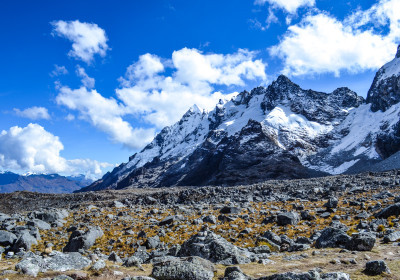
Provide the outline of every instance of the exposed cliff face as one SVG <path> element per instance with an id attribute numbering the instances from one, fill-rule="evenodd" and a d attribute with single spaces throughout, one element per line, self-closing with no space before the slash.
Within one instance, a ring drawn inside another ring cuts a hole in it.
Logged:
<path id="1" fill-rule="evenodd" d="M 400 102 L 400 44 L 395 58 L 390 62 L 386 64 L 381 68 L 380 68 L 375 77 L 371 87 L 368 93 L 367 99 L 367 103 L 371 103 L 371 110 L 374 112 L 379 111 L 377 110 L 386 111 L 392 105 L 396 104 Z"/>
<path id="2" fill-rule="evenodd" d="M 219 102 L 211 112 L 203 112 L 195 106 L 186 113 L 179 122 L 162 130 L 149 145 L 140 152 L 130 157 L 129 162 L 121 165 L 90 186 L 81 190 L 121 189 L 129 187 L 158 187 L 188 185 L 234 185 L 257 182 L 269 179 L 281 179 L 304 178 L 326 174 L 336 174 L 365 170 L 400 150 L 400 47 L 396 58 L 381 68 L 377 73 L 368 95 L 367 102 L 348 88 L 340 88 L 330 93 L 326 93 L 303 89 L 282 75 L 267 87 L 258 87 L 249 92 L 244 91 L 228 102 Z"/>

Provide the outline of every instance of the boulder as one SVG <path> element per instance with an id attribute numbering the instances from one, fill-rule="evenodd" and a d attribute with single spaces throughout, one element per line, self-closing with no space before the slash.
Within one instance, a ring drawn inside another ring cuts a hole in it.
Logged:
<path id="1" fill-rule="evenodd" d="M 88 230 L 89 231 L 84 232 L 79 230 L 73 232 L 71 235 L 67 244 L 62 251 L 67 252 L 77 252 L 82 249 L 86 250 L 93 246 L 95 243 L 97 239 L 102 237 L 104 233 L 100 227 L 93 227 Z"/>
<path id="2" fill-rule="evenodd" d="M 250 262 L 249 255 L 250 257 L 250 252 L 235 246 L 222 237 L 217 235 L 209 230 L 204 230 L 193 236 L 182 244 L 182 246 L 177 256 L 183 257 L 190 256 L 197 256 L 210 261 L 214 263 L 219 263 L 228 265 L 248 263 Z"/>
<path id="3" fill-rule="evenodd" d="M 215 216 L 213 215 L 209 215 L 205 217 L 201 220 L 206 223 L 216 224 L 217 222 L 217 220 Z"/>
<path id="4" fill-rule="evenodd" d="M 161 280 L 212 280 L 214 276 L 214 269 L 212 264 L 206 260 L 202 259 L 198 257 L 190 257 L 188 258 L 183 258 L 176 260 L 168 261 L 154 264 L 151 276 L 157 279 Z"/>
<path id="5" fill-rule="evenodd" d="M 351 238 L 347 243 L 345 247 L 346 249 L 354 251 L 371 251 L 373 248 L 376 241 L 376 239 L 374 235 L 370 233 L 356 233 L 351 236 Z"/>
<path id="6" fill-rule="evenodd" d="M 27 222 L 26 225 L 38 228 L 42 230 L 47 230 L 51 229 L 51 225 L 44 221 L 38 219 L 34 219 L 32 220 Z"/>
<path id="7" fill-rule="evenodd" d="M 35 266 L 39 267 L 39 272 L 55 271 L 59 271 L 61 272 L 71 270 L 81 270 L 85 268 L 90 265 L 91 261 L 87 258 L 78 253 L 69 253 L 65 254 L 60 252 L 53 252 L 53 255 L 49 257 L 43 257 L 36 255 L 32 253 L 27 253 L 24 257 L 16 266 L 16 270 L 22 271 L 22 272 L 30 270 L 35 269 Z"/>
<path id="8" fill-rule="evenodd" d="M 316 241 L 315 247 L 319 249 L 322 248 L 338 248 L 336 247 L 344 248 L 351 238 L 343 231 L 339 229 L 338 229 L 330 227 L 324 229 L 319 237 Z"/>
<path id="9" fill-rule="evenodd" d="M 122 259 L 114 252 L 113 252 L 109 255 L 108 260 L 110 261 L 118 263 L 122 263 Z"/>
<path id="10" fill-rule="evenodd" d="M 298 224 L 300 220 L 300 216 L 295 212 L 287 212 L 285 213 L 281 213 L 277 215 L 277 223 L 279 226 L 292 225 L 296 225 Z"/>
<path id="11" fill-rule="evenodd" d="M 152 277 L 140 276 L 139 276 L 135 276 L 131 277 L 126 277 L 121 280 L 157 280 L 153 278 Z"/>
<path id="12" fill-rule="evenodd" d="M 383 273 L 391 274 L 390 273 L 390 271 L 386 263 L 382 260 L 377 260 L 375 261 L 371 261 L 367 262 L 365 268 L 364 272 L 369 275 L 379 275 Z"/>
<path id="13" fill-rule="evenodd" d="M 185 218 L 181 215 L 177 215 L 173 216 L 169 216 L 164 219 L 157 224 L 160 226 L 168 225 L 172 224 L 177 221 L 183 221 L 184 219 Z"/>
<path id="14" fill-rule="evenodd" d="M 32 245 L 36 245 L 38 244 L 36 238 L 27 232 L 23 232 L 22 234 L 17 240 L 12 247 L 12 251 L 17 252 L 21 251 L 22 248 L 24 251 L 28 251 L 30 250 Z"/>
<path id="15" fill-rule="evenodd" d="M 37 211 L 29 213 L 28 216 L 34 218 L 44 221 L 50 224 L 60 221 L 68 217 L 69 214 L 67 210 L 63 209 L 48 209 L 41 211 Z"/>
<path id="16" fill-rule="evenodd" d="M 374 216 L 377 218 L 382 218 L 386 219 L 391 216 L 399 216 L 400 214 L 400 203 L 396 203 L 396 204 L 391 205 L 383 209 L 377 214 Z"/>
<path id="17" fill-rule="evenodd" d="M 223 214 L 239 214 L 241 211 L 241 209 L 237 207 L 233 206 L 224 206 L 224 207 L 220 209 L 220 213 Z"/>
<path id="18" fill-rule="evenodd" d="M 393 232 L 389 234 L 385 235 L 383 240 L 385 243 L 394 242 L 400 240 L 400 231 L 395 231 L 397 232 Z"/>
<path id="19" fill-rule="evenodd" d="M 71 277 L 66 275 L 59 275 L 51 279 L 54 280 L 73 280 L 75 279 Z"/>
<path id="20" fill-rule="evenodd" d="M 243 273 L 239 266 L 234 266 L 232 267 L 228 267 L 225 269 L 224 276 L 223 280 L 251 280 L 252 278 Z"/>
<path id="21" fill-rule="evenodd" d="M 329 209 L 332 209 L 337 208 L 338 204 L 338 199 L 335 197 L 331 197 L 330 199 L 329 197 L 327 204 L 326 202 L 324 206 Z"/>
<path id="22" fill-rule="evenodd" d="M 0 230 L 0 246 L 9 246 L 13 245 L 16 240 L 17 240 L 17 236 L 14 234 L 10 232 L 2 230 Z"/>
<path id="23" fill-rule="evenodd" d="M 92 265 L 90 269 L 94 271 L 99 271 L 106 267 L 106 264 L 104 260 L 99 260 L 97 261 Z"/>
<path id="24" fill-rule="evenodd" d="M 321 275 L 320 273 L 315 270 L 311 270 L 311 271 L 304 273 L 296 273 L 290 272 L 278 274 L 275 274 L 270 276 L 258 278 L 257 280 L 350 280 L 350 276 L 348 274 L 340 272 L 334 272 L 326 273 Z"/>
<path id="25" fill-rule="evenodd" d="M 134 256 L 132 256 L 126 259 L 125 260 L 123 264 L 123 266 L 128 267 L 140 267 L 142 262 L 141 261 L 140 259 Z"/>
<path id="26" fill-rule="evenodd" d="M 145 245 L 147 249 L 153 249 L 157 248 L 160 244 L 160 240 L 159 236 L 155 236 L 153 237 L 149 237 L 146 241 Z"/>

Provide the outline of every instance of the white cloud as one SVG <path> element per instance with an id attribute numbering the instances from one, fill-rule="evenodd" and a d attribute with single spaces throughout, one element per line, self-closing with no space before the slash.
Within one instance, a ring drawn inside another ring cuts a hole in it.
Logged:
<path id="1" fill-rule="evenodd" d="M 107 37 L 105 31 L 96 24 L 90 23 L 81 22 L 77 20 L 73 21 L 64 21 L 61 20 L 52 22 L 51 23 L 53 27 L 53 34 L 66 38 L 72 42 L 72 50 L 70 50 L 69 55 L 85 62 L 90 63 L 93 59 L 95 54 L 99 54 L 103 58 L 106 54 L 106 52 L 109 48 L 107 44 Z"/>
<path id="2" fill-rule="evenodd" d="M 56 98 L 56 102 L 80 113 L 80 118 L 84 119 L 100 130 L 106 133 L 110 136 L 111 140 L 118 143 L 122 143 L 126 146 L 134 149 L 141 148 L 143 144 L 151 141 L 155 134 L 154 129 L 142 129 L 144 128 L 133 129 L 129 123 L 123 120 L 121 116 L 125 115 L 127 110 L 125 106 L 120 104 L 114 99 L 104 97 L 95 90 L 89 90 L 84 87 L 77 89 L 72 89 L 64 86 L 59 89 L 59 93 Z"/>
<path id="3" fill-rule="evenodd" d="M 394 12 L 400 10 L 400 0 L 383 0 L 366 11 L 358 11 L 344 20 L 340 21 L 325 13 L 307 16 L 298 24 L 290 26 L 287 32 L 279 44 L 269 49 L 271 54 L 284 60 L 284 73 L 288 75 L 302 75 L 326 73 L 333 73 L 338 77 L 343 70 L 356 73 L 380 68 L 383 64 L 392 59 L 396 51 L 397 42 L 400 37 L 400 13 Z M 388 33 L 383 35 L 381 27 L 388 27 Z"/>
<path id="4" fill-rule="evenodd" d="M 282 9 L 291 14 L 294 14 L 300 7 L 309 6 L 311 7 L 315 5 L 315 0 L 256 0 L 254 4 L 263 5 L 268 2 L 272 7 Z"/>
<path id="5" fill-rule="evenodd" d="M 68 114 L 65 118 L 67 121 L 71 121 L 75 120 L 75 116 L 73 114 Z"/>
<path id="6" fill-rule="evenodd" d="M 82 78 L 81 81 L 83 85 L 84 86 L 89 89 L 91 89 L 95 87 L 95 79 L 88 76 L 84 68 L 83 68 L 78 65 L 77 66 L 76 74 L 80 77 Z"/>
<path id="7" fill-rule="evenodd" d="M 98 178 L 103 174 L 103 169 L 111 167 L 109 163 L 101 163 L 94 160 L 84 159 L 80 159 L 68 160 L 60 156 L 60 152 L 65 148 L 59 138 L 47 131 L 40 125 L 32 123 L 23 128 L 17 126 L 11 127 L 8 131 L 4 130 L 0 133 L 0 167 L 5 170 L 10 170 L 20 172 L 49 173 L 56 173 L 68 175 L 75 175 L 84 174 L 89 178 Z"/>
<path id="8" fill-rule="evenodd" d="M 24 110 L 22 110 L 15 108 L 14 109 L 15 114 L 21 117 L 28 118 L 33 120 L 46 119 L 46 120 L 50 119 L 50 116 L 48 112 L 47 108 L 42 107 L 38 107 L 34 106 L 35 107 L 28 108 Z"/>
<path id="9" fill-rule="evenodd" d="M 108 134 L 112 141 L 123 144 L 133 149 L 139 149 L 152 140 L 157 130 L 165 126 L 170 125 L 179 120 L 189 107 L 195 104 L 204 109 L 212 109 L 220 99 L 230 98 L 237 93 L 229 87 L 234 86 L 244 86 L 247 81 L 266 83 L 265 64 L 260 60 L 256 59 L 256 53 L 245 50 L 240 50 L 236 53 L 227 55 L 217 54 L 204 54 L 198 50 L 184 48 L 173 53 L 171 59 L 162 59 L 156 55 L 146 54 L 140 56 L 138 61 L 128 67 L 124 78 L 120 78 L 121 88 L 116 89 L 117 99 L 105 97 L 95 90 L 90 90 L 85 87 L 74 89 L 64 86 L 57 87 L 59 93 L 56 99 L 57 103 L 79 112 L 79 118 L 86 120 L 98 129 Z M 135 128 L 123 118 L 135 118 Z M 223 93 L 215 90 L 214 86 L 224 87 L 227 92 Z"/>
<path id="10" fill-rule="evenodd" d="M 163 63 L 159 57 L 149 54 L 142 55 L 137 62 L 128 67 L 125 79 L 121 79 L 122 88 L 117 89 L 117 97 L 123 101 L 130 113 L 141 115 L 143 119 L 157 128 L 161 128 L 177 121 L 189 107 L 195 104 L 204 109 L 212 109 L 219 99 L 230 97 L 214 90 L 214 86 L 244 86 L 248 80 L 265 82 L 267 78 L 265 72 L 265 64 L 260 60 L 255 59 L 256 53 L 245 50 L 240 50 L 236 53 L 227 55 L 217 54 L 203 54 L 199 50 L 186 48 L 173 52 L 172 59 Z M 164 73 L 165 68 L 169 68 L 173 71 L 169 76 Z"/>
<path id="11" fill-rule="evenodd" d="M 51 77 L 56 77 L 61 75 L 65 75 L 68 74 L 68 71 L 65 66 L 60 66 L 55 64 L 54 67 L 54 69 L 50 74 Z"/>

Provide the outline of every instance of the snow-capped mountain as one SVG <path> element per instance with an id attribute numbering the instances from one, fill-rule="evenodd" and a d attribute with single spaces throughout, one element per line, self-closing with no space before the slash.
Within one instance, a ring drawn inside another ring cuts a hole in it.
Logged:
<path id="1" fill-rule="evenodd" d="M 129 187 L 157 187 L 187 185 L 233 185 L 257 182 L 274 178 L 289 179 L 367 170 L 400 150 L 400 45 L 395 59 L 382 67 L 377 73 L 366 100 L 347 88 L 340 88 L 330 93 L 325 93 L 302 89 L 283 75 L 266 88 L 260 87 L 254 89 L 250 92 L 244 91 L 228 102 L 220 101 L 212 112 L 203 112 L 195 105 L 187 111 L 179 122 L 162 130 L 142 151 L 130 157 L 128 162 L 121 165 L 82 191 L 109 189 L 119 189 Z"/>

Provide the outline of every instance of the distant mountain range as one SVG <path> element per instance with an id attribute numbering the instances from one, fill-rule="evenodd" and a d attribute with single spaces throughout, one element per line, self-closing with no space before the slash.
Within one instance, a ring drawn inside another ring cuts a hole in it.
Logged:
<path id="1" fill-rule="evenodd" d="M 0 172 L 0 193 L 4 193 L 18 191 L 26 191 L 46 193 L 71 193 L 84 187 L 92 183 L 94 181 L 86 179 L 83 175 L 74 177 L 69 177 L 61 176 L 57 174 L 42 174 L 38 175 L 34 174 L 30 175 L 21 175 L 10 172 Z"/>

